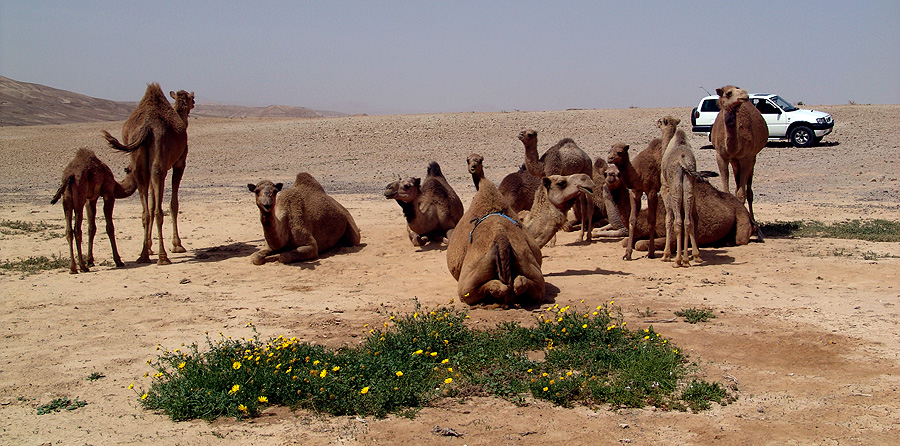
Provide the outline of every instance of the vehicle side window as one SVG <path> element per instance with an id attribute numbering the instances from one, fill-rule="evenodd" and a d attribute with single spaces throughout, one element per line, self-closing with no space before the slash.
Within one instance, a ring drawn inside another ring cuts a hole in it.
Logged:
<path id="1" fill-rule="evenodd" d="M 763 114 L 776 114 L 780 113 L 780 110 L 768 101 L 761 98 L 756 104 L 757 109 Z"/>
<path id="2" fill-rule="evenodd" d="M 703 101 L 700 111 L 703 112 L 718 112 L 719 110 L 718 104 L 716 99 L 711 99 Z"/>

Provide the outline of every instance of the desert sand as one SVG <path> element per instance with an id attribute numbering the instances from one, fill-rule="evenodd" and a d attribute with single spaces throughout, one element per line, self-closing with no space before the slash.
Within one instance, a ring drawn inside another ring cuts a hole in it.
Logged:
<path id="1" fill-rule="evenodd" d="M 736 389 L 737 402 L 698 413 L 669 412 L 656 409 L 564 408 L 531 399 L 525 408 L 495 398 L 439 399 L 410 419 L 394 415 L 383 418 L 333 417 L 273 406 L 256 419 L 176 422 L 139 406 L 137 389 L 150 387 L 148 360 L 158 357 L 157 345 L 169 350 L 219 336 L 251 337 L 250 321 L 264 339 L 282 334 L 333 347 L 361 342 L 365 324 L 381 324 L 390 312 L 411 312 L 416 301 L 427 307 L 464 305 L 454 300 L 456 284 L 448 271 L 443 247 L 411 247 L 399 205 L 381 195 L 384 185 L 402 175 L 424 176 L 428 161 L 437 161 L 466 206 L 475 192 L 464 160 L 472 151 L 484 155 L 486 176 L 497 182 L 524 162 L 524 151 L 516 136 L 525 127 L 539 131 L 539 152 L 567 136 L 593 157 L 602 156 L 615 141 L 630 143 L 635 154 L 657 135 L 656 119 L 669 113 L 682 119 L 682 128 L 689 130 L 689 108 L 680 108 L 289 119 L 190 119 L 188 164 L 181 190 L 180 233 L 188 253 L 169 253 L 172 266 L 136 265 L 142 235 L 138 195 L 115 202 L 118 247 L 127 267 L 114 269 L 101 218 L 95 247 L 96 267 L 89 273 L 70 275 L 67 268 L 30 275 L 5 271 L 0 277 L 0 347 L 0 444 L 65 445 L 170 444 L 319 444 L 558 445 L 585 444 L 896 444 L 900 429 L 900 244 L 847 240 L 773 237 L 746 246 L 701 249 L 704 264 L 684 270 L 636 252 L 636 260 L 625 262 L 619 239 L 576 243 L 577 233 L 560 233 L 555 246 L 543 248 L 543 270 L 552 298 L 561 305 L 594 306 L 614 301 L 633 330 L 650 325 L 688 353 L 701 377 Z M 837 128 L 819 146 L 803 149 L 773 142 L 759 154 L 754 181 L 756 217 L 763 222 L 809 219 L 831 222 L 852 218 L 900 219 L 900 105 L 843 105 L 816 107 L 833 114 Z M 100 129 L 121 136 L 121 122 L 0 128 L 0 219 L 65 224 L 61 206 L 49 204 L 65 165 L 78 147 L 92 148 L 121 179 L 128 158 L 104 146 Z M 248 257 L 264 243 L 257 208 L 246 185 L 266 178 L 289 185 L 300 170 L 309 172 L 352 213 L 362 233 L 362 246 L 331 252 L 312 262 L 253 266 Z M 0 236 L 0 262 L 42 255 L 68 256 L 63 230 L 23 233 L 5 229 Z M 470 309 L 475 326 L 491 326 L 501 321 L 534 321 L 532 311 Z M 78 398 L 89 404 L 76 410 L 37 416 L 36 408 L 58 397 Z M 715 156 L 704 137 L 690 137 L 700 169 L 716 171 Z M 691 326 L 673 313 L 690 306 L 714 309 L 717 318 Z M 450 428 L 465 436 L 443 437 L 431 432 L 435 426 Z M 172 237 L 168 216 L 162 235 Z M 106 378 L 88 381 L 94 371 Z"/>

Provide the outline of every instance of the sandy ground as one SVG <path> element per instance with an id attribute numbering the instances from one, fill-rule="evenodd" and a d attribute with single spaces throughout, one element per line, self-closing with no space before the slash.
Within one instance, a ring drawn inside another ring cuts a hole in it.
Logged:
<path id="1" fill-rule="evenodd" d="M 436 160 L 467 205 L 475 191 L 465 171 L 465 156 L 474 151 L 485 156 L 486 175 L 497 182 L 525 159 L 516 133 L 528 127 L 538 130 L 541 152 L 561 137 L 572 137 L 592 156 L 602 155 L 615 140 L 628 142 L 636 154 L 656 134 L 655 119 L 669 113 L 682 118 L 687 129 L 689 109 L 633 109 L 554 112 L 355 117 L 309 120 L 191 119 L 188 167 L 182 187 L 179 227 L 188 253 L 171 255 L 172 266 L 136 265 L 141 236 L 138 195 L 116 203 L 117 242 L 127 267 L 112 269 L 108 242 L 101 228 L 94 247 L 99 266 L 87 274 L 70 275 L 65 269 L 26 276 L 7 272 L 0 276 L 0 348 L 0 444 L 436 444 L 440 445 L 559 444 L 894 444 L 900 436 L 900 244 L 837 240 L 772 238 L 742 247 L 703 249 L 704 265 L 683 270 L 643 256 L 626 263 L 617 239 L 577 244 L 575 234 L 561 233 L 557 245 L 543 249 L 543 272 L 558 304 L 595 306 L 615 299 L 632 329 L 651 324 L 689 354 L 703 378 L 737 388 L 737 402 L 695 414 L 644 409 L 562 408 L 536 400 L 521 408 L 499 399 L 437 400 L 413 419 L 334 417 L 276 407 L 249 421 L 227 419 L 173 423 L 166 416 L 142 410 L 129 383 L 145 389 L 158 343 L 167 349 L 206 341 L 206 333 L 250 337 L 249 321 L 265 337 L 284 335 L 335 347 L 361 341 L 365 324 L 382 323 L 387 313 L 412 311 L 416 300 L 425 306 L 454 305 L 455 285 L 440 247 L 415 248 L 408 242 L 399 206 L 381 196 L 383 186 L 400 175 L 424 176 L 426 162 Z M 900 219 L 898 106 L 844 106 L 819 107 L 833 114 L 838 125 L 821 146 L 801 150 L 776 142 L 760 153 L 754 183 L 756 216 L 762 221 L 806 219 L 837 221 L 849 218 Z M 258 213 L 245 184 L 267 178 L 289 184 L 298 171 L 311 172 L 353 214 L 363 234 L 363 246 L 329 253 L 314 262 L 252 266 L 248 256 L 264 244 Z M 0 219 L 64 224 L 61 206 L 48 205 L 63 167 L 78 147 L 91 147 L 120 175 L 127 159 L 102 146 L 100 128 L 119 136 L 122 122 L 110 123 L 0 128 Z M 0 260 L 68 253 L 62 229 L 28 234 L 5 230 L 0 236 Z M 534 320 L 529 310 L 470 310 L 475 325 Z M 35 408 L 57 397 L 77 397 L 89 404 L 76 410 L 37 416 Z M 711 307 L 718 317 L 694 326 L 674 318 L 674 311 L 691 307 Z M 701 169 L 716 170 L 714 153 L 702 137 L 691 138 Z M 465 434 L 460 438 L 442 437 L 430 432 L 437 425 Z M 105 374 L 103 380 L 87 381 L 92 371 Z M 169 217 L 163 234 L 172 237 Z"/>

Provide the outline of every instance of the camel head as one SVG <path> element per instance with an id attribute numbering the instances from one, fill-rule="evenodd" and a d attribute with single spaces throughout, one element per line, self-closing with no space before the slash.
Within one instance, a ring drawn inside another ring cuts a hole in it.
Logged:
<path id="1" fill-rule="evenodd" d="M 561 210 L 566 211 L 571 208 L 577 198 L 581 197 L 584 194 L 593 194 L 593 190 L 595 186 L 591 178 L 585 174 L 574 174 L 567 176 L 553 175 L 542 178 L 542 186 L 546 191 L 549 201 L 555 206 Z"/>
<path id="2" fill-rule="evenodd" d="M 170 90 L 170 95 L 175 101 L 174 109 L 179 110 L 184 110 L 189 111 L 194 108 L 195 103 L 194 100 L 194 92 L 189 93 L 184 90 L 180 90 L 176 93 Z"/>
<path id="3" fill-rule="evenodd" d="M 630 146 L 627 144 L 620 142 L 616 142 L 618 143 L 613 144 L 608 153 L 607 160 L 608 165 L 620 165 L 626 163 L 629 159 L 628 150 Z"/>
<path id="4" fill-rule="evenodd" d="M 409 177 L 405 179 L 402 178 L 387 185 L 384 192 L 385 198 L 406 202 L 411 202 L 417 199 L 420 193 L 421 178 Z"/>
<path id="5" fill-rule="evenodd" d="M 746 90 L 730 85 L 716 89 L 716 92 L 719 96 L 718 103 L 720 110 L 733 110 L 742 103 L 749 100 L 749 96 Z"/>
<path id="6" fill-rule="evenodd" d="M 663 129 L 668 127 L 673 129 L 676 128 L 681 121 L 681 120 L 668 115 L 659 119 L 657 123 L 658 128 Z"/>
<path id="7" fill-rule="evenodd" d="M 609 190 L 619 190 L 623 185 L 620 169 L 614 164 L 610 164 L 603 173 L 606 184 Z"/>
<path id="8" fill-rule="evenodd" d="M 537 139 L 537 132 L 531 129 L 527 129 L 520 132 L 518 138 L 526 147 L 530 144 L 536 147 Z"/>
<path id="9" fill-rule="evenodd" d="M 468 172 L 473 175 L 478 174 L 483 174 L 483 165 L 484 157 L 476 153 L 471 153 L 467 158 L 467 162 Z"/>
<path id="10" fill-rule="evenodd" d="M 267 180 L 264 180 L 255 185 L 251 183 L 248 186 L 249 190 L 256 195 L 256 203 L 262 213 L 270 213 L 274 207 L 277 193 L 282 190 L 283 184 L 281 183 L 273 183 Z"/>

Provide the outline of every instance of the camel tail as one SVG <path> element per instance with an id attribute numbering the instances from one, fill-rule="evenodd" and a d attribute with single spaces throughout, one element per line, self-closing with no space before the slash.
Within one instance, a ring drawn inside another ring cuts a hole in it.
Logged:
<path id="1" fill-rule="evenodd" d="M 514 253 L 508 238 L 504 235 L 500 235 L 497 239 L 493 249 L 495 256 L 496 270 L 500 281 L 508 286 L 512 286 L 513 273 L 515 258 Z"/>
<path id="2" fill-rule="evenodd" d="M 443 172 L 442 174 L 441 168 L 437 162 L 433 161 L 431 162 L 430 162 L 427 168 L 427 176 L 432 176 L 443 177 Z"/>
<path id="3" fill-rule="evenodd" d="M 50 203 L 51 205 L 56 204 L 61 197 L 64 193 L 67 188 L 74 182 L 74 175 L 70 175 L 70 176 L 63 180 L 56 193 L 52 199 Z"/>
<path id="4" fill-rule="evenodd" d="M 123 152 L 132 153 L 145 144 L 150 134 L 150 130 L 149 126 L 145 125 L 141 128 L 140 132 L 132 143 L 128 144 L 123 144 L 105 130 L 101 130 L 104 137 L 112 148 Z"/>
<path id="5" fill-rule="evenodd" d="M 696 170 L 695 166 L 690 163 L 686 162 L 684 155 L 681 156 L 680 164 L 685 173 L 686 173 L 695 179 L 699 180 L 704 178 L 704 175 Z"/>

